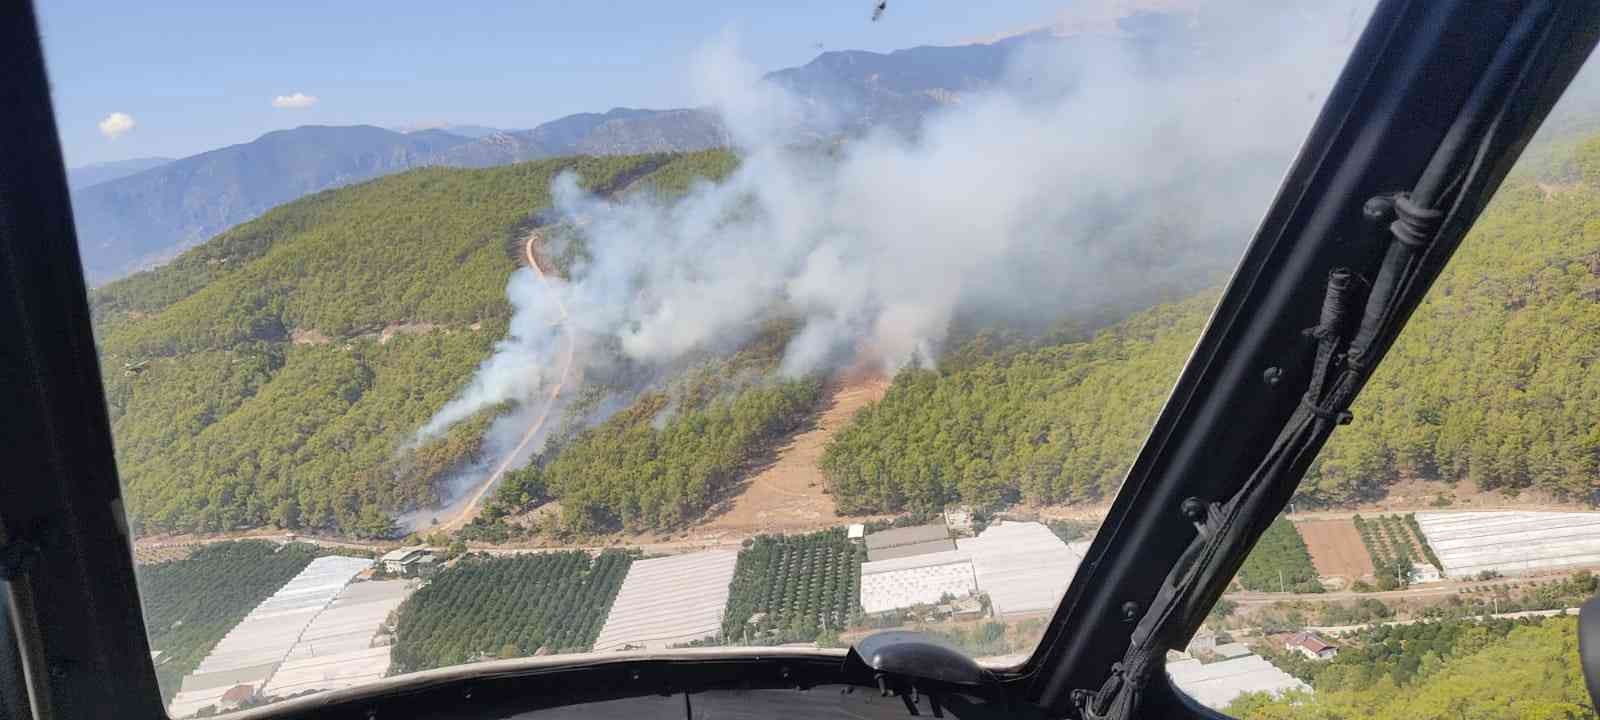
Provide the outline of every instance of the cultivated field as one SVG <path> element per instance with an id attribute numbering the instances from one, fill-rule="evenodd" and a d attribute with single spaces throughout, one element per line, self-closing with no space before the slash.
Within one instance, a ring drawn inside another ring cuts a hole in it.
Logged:
<path id="1" fill-rule="evenodd" d="M 1368 552 L 1350 519 L 1330 519 L 1305 521 L 1295 523 L 1309 550 L 1319 577 L 1342 577 L 1352 581 L 1359 578 L 1372 575 L 1373 568 Z"/>

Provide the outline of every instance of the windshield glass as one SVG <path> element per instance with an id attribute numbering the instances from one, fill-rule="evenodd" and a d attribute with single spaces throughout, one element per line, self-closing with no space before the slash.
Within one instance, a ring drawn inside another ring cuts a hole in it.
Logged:
<path id="1" fill-rule="evenodd" d="M 1439 277 L 1353 406 L 1356 422 L 1335 430 L 1286 512 L 1270 526 L 1187 649 L 1169 655 L 1167 668 L 1174 683 L 1201 703 L 1239 718 L 1326 717 L 1431 718 L 1596 717 L 1579 669 L 1576 610 L 1600 588 L 1600 483 L 1600 374 L 1594 367 L 1600 318 L 1600 76 L 1591 60 L 1571 85 Z"/>
<path id="2" fill-rule="evenodd" d="M 974 12 L 968 3 L 855 3 L 758 9 L 714 3 L 562 8 L 405 4 L 383 12 L 342 4 L 212 7 L 42 2 L 41 17 L 150 640 L 164 701 L 173 716 L 205 715 L 422 670 L 502 658 L 703 646 L 766 645 L 842 648 L 879 629 L 905 627 L 939 635 L 992 665 L 1020 664 L 1034 648 L 1243 248 L 1368 16 L 1367 3 L 1036 2 Z"/>

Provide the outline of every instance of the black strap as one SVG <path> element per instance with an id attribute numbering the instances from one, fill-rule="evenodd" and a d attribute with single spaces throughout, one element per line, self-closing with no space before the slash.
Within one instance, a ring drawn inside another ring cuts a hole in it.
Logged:
<path id="1" fill-rule="evenodd" d="M 1442 210 L 1424 207 L 1411 200 L 1409 193 L 1401 193 L 1394 198 L 1395 220 L 1391 223 L 1390 228 L 1395 238 L 1401 243 L 1412 248 L 1421 248 L 1431 244 L 1441 225 L 1444 215 Z"/>

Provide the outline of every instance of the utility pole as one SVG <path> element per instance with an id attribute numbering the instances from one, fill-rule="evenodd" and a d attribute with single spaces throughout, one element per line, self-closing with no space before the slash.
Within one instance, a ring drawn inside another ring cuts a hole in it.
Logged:
<path id="1" fill-rule="evenodd" d="M 1286 589 L 1283 570 L 1281 568 L 1278 572 L 1280 579 L 1280 593 L 1286 592 Z"/>

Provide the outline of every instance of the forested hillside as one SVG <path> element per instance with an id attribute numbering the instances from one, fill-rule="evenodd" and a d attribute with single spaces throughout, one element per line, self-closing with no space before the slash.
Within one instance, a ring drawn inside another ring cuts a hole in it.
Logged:
<path id="1" fill-rule="evenodd" d="M 473 457 L 489 417 L 483 414 L 419 449 L 404 447 L 414 431 L 461 388 L 507 327 L 506 279 L 516 266 L 513 233 L 548 205 L 551 179 L 571 169 L 590 187 L 682 189 L 693 176 L 725 172 L 733 165 L 723 152 L 690 155 L 559 159 L 485 170 L 424 169 L 307 197 L 221 235 L 168 265 L 98 289 L 91 298 L 127 505 L 140 531 L 214 531 L 270 524 L 372 535 L 389 531 L 389 512 L 434 501 L 437 477 Z"/>
<path id="2" fill-rule="evenodd" d="M 1595 367 L 1600 340 L 1600 137 L 1553 146 L 1507 180 L 1354 406 L 1355 423 L 1337 430 L 1301 489 L 1301 502 L 1336 504 L 1379 495 L 1404 477 L 1467 482 L 1486 489 L 1538 488 L 1572 499 L 1592 498 L 1600 487 L 1600 376 Z M 949 368 L 902 370 L 884 399 L 833 440 L 822 463 L 842 511 L 929 511 L 955 500 L 991 507 L 1015 501 L 1058 503 L 1098 498 L 1115 489 L 1173 383 L 1217 296 L 1212 292 L 1136 315 L 1081 342 L 955 349 Z"/>
<path id="3" fill-rule="evenodd" d="M 1577 659 L 1576 618 L 1562 617 L 1519 623 L 1502 619 L 1485 623 L 1462 621 L 1374 629 L 1360 636 L 1353 647 L 1348 645 L 1333 662 L 1321 664 L 1293 660 L 1289 654 L 1274 661 L 1290 664 L 1313 685 L 1314 693 L 1292 692 L 1278 700 L 1260 693 L 1246 693 L 1226 709 L 1228 715 L 1246 720 L 1364 718 L 1379 720 L 1442 720 L 1460 718 L 1520 718 L 1558 720 L 1594 717 Z"/>
<path id="4" fill-rule="evenodd" d="M 459 389 L 506 329 L 505 281 L 515 265 L 515 239 L 547 205 L 550 179 L 569 168 L 605 192 L 680 194 L 698 177 L 726 175 L 737 163 L 727 152 L 686 155 L 559 159 L 485 170 L 425 169 L 308 197 L 230 231 L 162 268 L 101 288 L 91 297 L 129 507 L 142 530 L 219 530 L 268 524 L 374 535 L 390 530 L 390 512 L 434 501 L 436 479 L 474 456 L 492 409 L 417 449 L 403 447 L 413 431 Z M 1300 501 L 1333 504 L 1374 496 L 1403 478 L 1462 480 L 1489 489 L 1539 488 L 1577 500 L 1593 494 L 1600 471 L 1600 375 L 1593 367 L 1600 340 L 1600 139 L 1548 145 L 1507 181 L 1354 408 L 1358 422 L 1339 429 L 1305 483 Z M 1080 330 L 1027 341 L 987 332 L 948 352 L 941 368 L 906 368 L 885 397 L 834 438 L 821 463 L 842 512 L 929 511 L 957 499 L 991 508 L 1018 501 L 1060 503 L 1099 499 L 1115 489 L 1216 300 L 1213 291 L 1145 310 L 1089 335 Z M 817 400 L 817 381 L 751 382 L 761 368 L 703 372 L 687 403 L 659 384 L 609 421 L 574 434 L 516 479 L 504 512 L 551 497 L 562 499 L 561 527 L 568 532 L 672 528 L 717 503 L 750 455 L 797 423 Z M 573 242 L 557 267 L 584 251 Z M 738 382 L 708 384 L 721 371 Z"/>
<path id="5" fill-rule="evenodd" d="M 767 323 L 751 342 L 726 357 L 708 359 L 669 372 L 670 378 L 643 392 L 625 407 L 597 425 L 561 433 L 529 466 L 509 474 L 467 532 L 470 537 L 499 541 L 515 530 L 499 519 L 551 499 L 562 501 L 557 531 L 568 535 L 627 530 L 659 530 L 677 527 L 697 518 L 731 491 L 741 469 L 764 448 L 799 425 L 817 405 L 823 389 L 819 378 L 776 379 L 772 377 L 795 326 L 776 320 Z M 605 388 L 590 386 L 591 393 L 603 393 Z"/>
<path id="6" fill-rule="evenodd" d="M 821 463 L 841 512 L 932 512 L 957 499 L 980 506 L 995 507 L 1017 501 L 1064 503 L 1100 498 L 1114 490 L 1200 330 L 1216 295 L 1207 293 L 1189 300 L 1148 310 L 1097 334 L 1092 340 L 1028 349 L 1000 350 L 991 358 L 949 370 L 911 369 L 900 371 L 883 400 L 863 411 L 831 441 Z"/>

